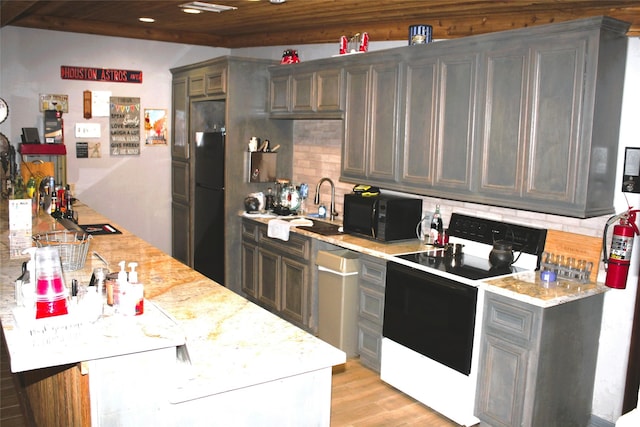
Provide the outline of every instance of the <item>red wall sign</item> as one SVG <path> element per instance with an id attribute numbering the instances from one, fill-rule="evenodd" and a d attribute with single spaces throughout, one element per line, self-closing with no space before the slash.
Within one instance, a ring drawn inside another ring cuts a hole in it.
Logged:
<path id="1" fill-rule="evenodd" d="M 142 71 L 127 70 L 109 69 L 73 66 L 61 66 L 61 79 L 93 81 L 116 82 L 127 83 L 142 83 Z"/>

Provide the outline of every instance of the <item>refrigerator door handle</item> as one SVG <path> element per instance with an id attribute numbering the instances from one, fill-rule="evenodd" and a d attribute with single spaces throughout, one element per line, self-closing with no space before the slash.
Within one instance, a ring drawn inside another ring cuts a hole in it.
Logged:
<path id="1" fill-rule="evenodd" d="M 196 182 L 195 185 L 196 187 L 201 188 L 217 191 L 224 191 L 225 189 L 225 187 L 212 187 L 204 185 L 200 183 Z"/>

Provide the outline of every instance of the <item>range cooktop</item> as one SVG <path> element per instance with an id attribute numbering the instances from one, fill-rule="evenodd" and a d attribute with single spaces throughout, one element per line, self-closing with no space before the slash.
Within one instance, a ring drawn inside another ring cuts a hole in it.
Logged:
<path id="1" fill-rule="evenodd" d="M 452 274 L 472 280 L 478 280 L 525 271 L 527 269 L 510 265 L 512 266 L 495 267 L 491 265 L 488 259 L 466 254 L 455 257 L 445 255 L 444 251 L 430 251 L 426 252 L 413 253 L 397 256 L 399 258 L 431 268 Z"/>

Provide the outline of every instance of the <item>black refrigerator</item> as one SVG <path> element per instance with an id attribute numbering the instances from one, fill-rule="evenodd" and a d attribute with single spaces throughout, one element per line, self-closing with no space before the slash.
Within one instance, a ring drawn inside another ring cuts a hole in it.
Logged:
<path id="1" fill-rule="evenodd" d="M 224 231 L 225 223 L 224 188 L 225 190 L 224 172 L 225 134 L 221 132 L 205 132 L 196 134 L 195 166 L 194 235 L 194 269 L 220 284 L 224 285 L 225 245 Z"/>

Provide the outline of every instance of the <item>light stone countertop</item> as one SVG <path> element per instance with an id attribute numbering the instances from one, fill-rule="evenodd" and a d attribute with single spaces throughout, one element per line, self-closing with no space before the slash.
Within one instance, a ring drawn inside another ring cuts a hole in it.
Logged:
<path id="1" fill-rule="evenodd" d="M 584 283 L 560 278 L 554 283 L 549 284 L 541 280 L 539 271 L 519 272 L 513 275 L 492 279 L 488 279 L 484 281 L 484 285 L 489 291 L 542 307 L 550 307 L 606 292 L 608 288 L 602 284 L 592 282 Z"/>
<path id="2" fill-rule="evenodd" d="M 600 283 L 590 283 L 584 284 L 563 279 L 558 279 L 558 285 L 552 288 L 546 286 L 539 278 L 539 272 L 529 271 L 476 282 L 478 287 L 487 291 L 497 293 L 521 301 L 542 307 L 550 307 L 606 292 L 609 289 Z M 390 261 L 394 261 L 396 256 L 407 253 L 426 251 L 435 247 L 422 245 L 417 239 L 408 241 L 385 243 L 346 234 L 342 234 L 326 236 L 291 226 L 290 231 L 336 245 L 348 249 Z M 240 213 L 244 217 L 266 224 L 273 217 L 257 217 Z M 322 221 L 341 225 L 340 221 L 323 220 Z M 418 267 L 425 271 L 429 271 L 429 267 L 422 266 Z M 434 271 L 434 274 L 443 275 L 438 271 Z M 402 261 L 404 265 L 412 264 Z"/>
<path id="3" fill-rule="evenodd" d="M 422 245 L 416 237 L 416 239 L 394 242 L 383 242 L 343 233 L 332 235 L 323 235 L 292 226 L 290 231 L 354 251 L 389 260 L 393 260 L 393 256 L 409 253 L 420 252 L 434 247 Z M 240 212 L 239 215 L 244 217 L 267 225 L 270 220 L 277 217 L 271 216 L 262 216 L 248 215 Z M 310 218 L 314 221 L 319 221 L 334 224 L 341 226 L 342 222 L 338 220 L 331 221 L 327 219 L 322 219 Z M 288 217 L 281 217 L 286 219 Z"/>
<path id="4" fill-rule="evenodd" d="M 261 308 L 195 271 L 78 202 L 76 206 L 80 224 L 109 223 L 123 234 L 94 236 L 90 241 L 89 251 L 84 269 L 64 274 L 67 287 L 75 277 L 81 286 L 88 284 L 93 268 L 105 266 L 92 252 L 98 252 L 109 264 L 111 272 L 118 271 L 118 261 L 138 262 L 139 282 L 145 285 L 145 312 L 142 316 L 126 317 L 118 315 L 103 317 L 88 326 L 73 330 L 76 335 L 51 343 L 37 342 L 36 350 L 28 329 L 16 322 L 14 281 L 20 274 L 21 263 L 28 258 L 16 255 L 20 251 L 10 245 L 7 202 L 3 202 L 0 208 L 0 319 L 10 355 L 12 372 L 17 372 L 163 348 L 185 345 L 192 364 L 177 380 L 177 387 L 171 401 L 178 402 L 288 377 L 341 364 L 346 361 L 345 353 Z M 34 220 L 33 229 L 34 234 L 63 228 L 49 216 L 42 214 Z M 59 321 L 68 316 L 59 316 Z"/>

